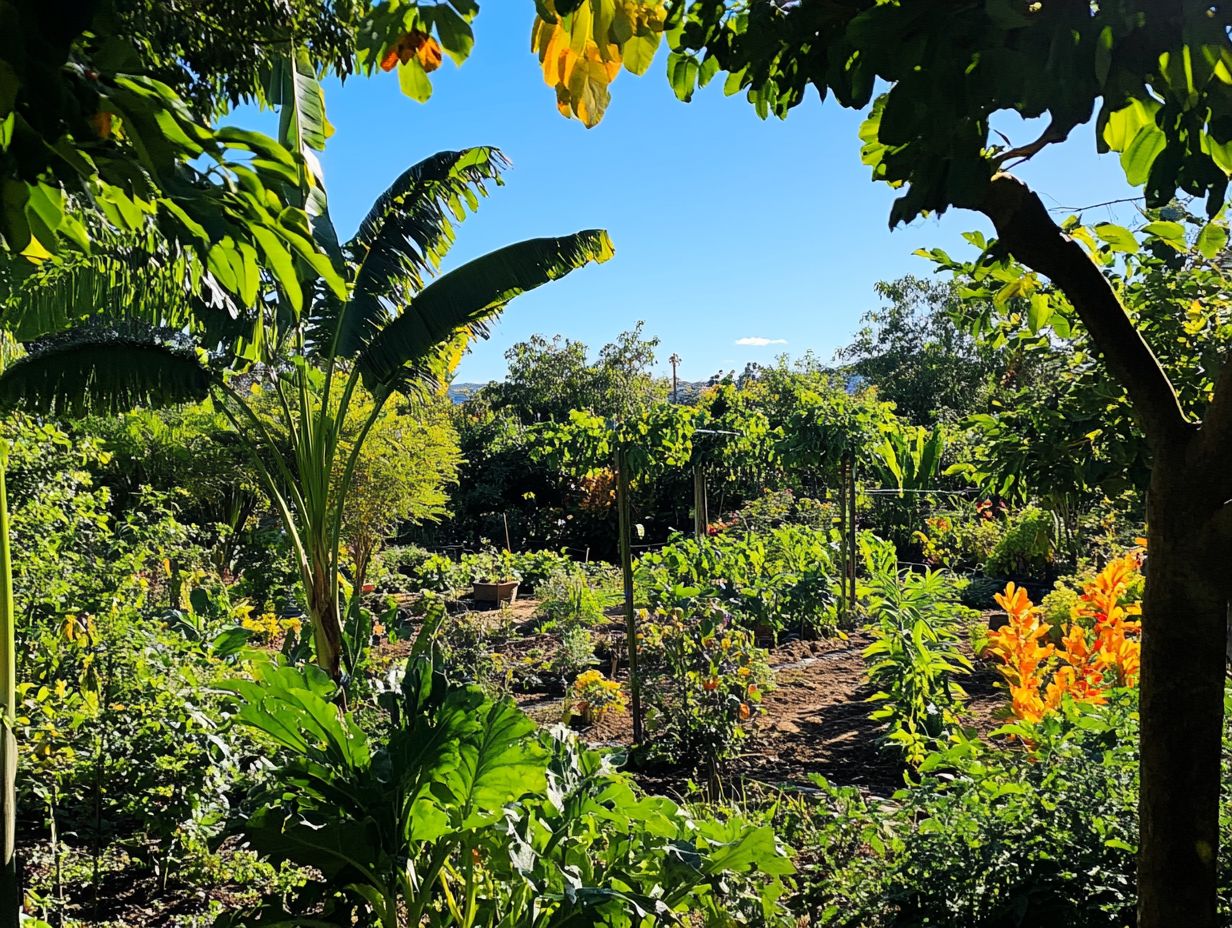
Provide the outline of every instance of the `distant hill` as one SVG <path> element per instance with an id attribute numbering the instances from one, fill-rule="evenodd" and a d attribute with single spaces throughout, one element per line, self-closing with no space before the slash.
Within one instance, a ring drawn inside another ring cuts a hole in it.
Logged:
<path id="1" fill-rule="evenodd" d="M 465 382 L 451 384 L 448 389 L 448 396 L 452 403 L 458 404 L 466 401 L 472 395 L 486 384 L 481 383 Z"/>

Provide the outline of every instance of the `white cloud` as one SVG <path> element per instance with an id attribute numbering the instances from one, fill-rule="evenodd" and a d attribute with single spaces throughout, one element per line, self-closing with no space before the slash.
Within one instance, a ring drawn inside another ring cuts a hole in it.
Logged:
<path id="1" fill-rule="evenodd" d="M 735 341 L 735 345 L 742 346 L 763 347 L 771 345 L 786 345 L 788 340 L 780 338 L 773 339 L 764 337 L 751 336 L 739 338 Z"/>

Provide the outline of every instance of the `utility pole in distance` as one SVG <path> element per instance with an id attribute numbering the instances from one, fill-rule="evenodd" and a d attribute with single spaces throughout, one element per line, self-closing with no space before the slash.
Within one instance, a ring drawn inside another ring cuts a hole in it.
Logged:
<path id="1" fill-rule="evenodd" d="M 672 367 L 672 376 L 673 386 L 672 399 L 674 403 L 679 403 L 677 368 L 682 359 L 675 352 L 669 357 L 669 362 Z"/>

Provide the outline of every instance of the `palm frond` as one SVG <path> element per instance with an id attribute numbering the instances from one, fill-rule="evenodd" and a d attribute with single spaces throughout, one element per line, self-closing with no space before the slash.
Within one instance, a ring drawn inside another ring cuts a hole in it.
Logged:
<path id="1" fill-rule="evenodd" d="M 29 354 L 11 364 L 0 376 L 0 409 L 21 409 L 51 415 L 78 417 L 94 414 L 113 415 L 139 407 L 158 407 L 203 400 L 208 394 L 211 376 L 196 354 L 152 333 L 145 337 L 90 327 L 79 329 L 41 345 L 32 345 Z"/>
<path id="2" fill-rule="evenodd" d="M 487 325 L 514 297 L 563 276 L 591 262 L 602 263 L 615 253 L 606 231 L 588 230 L 568 236 L 528 240 L 501 248 L 453 270 L 420 291 L 405 312 L 379 332 L 357 357 L 357 364 L 367 386 L 375 391 L 403 389 L 416 381 L 433 383 L 443 376 L 441 357 L 457 353 L 469 338 L 487 335 Z"/>
<path id="3" fill-rule="evenodd" d="M 65 260 L 48 260 L 26 275 L 7 274 L 0 277 L 0 327 L 22 343 L 66 330 L 91 318 L 174 327 L 184 326 L 192 317 L 194 298 L 193 281 L 201 275 L 193 273 L 190 259 L 182 255 L 149 255 L 132 249 L 124 253 L 103 248 L 90 255 L 75 255 Z"/>
<path id="4" fill-rule="evenodd" d="M 500 174 L 509 162 L 496 148 L 483 147 L 438 153 L 406 170 L 376 201 L 346 249 L 357 266 L 350 301 L 346 306 L 327 300 L 309 335 L 317 346 L 334 346 L 338 356 L 351 357 L 424 286 L 424 278 L 436 275 L 441 259 L 454 242 L 454 222 L 462 221 L 470 210 L 476 209 L 489 181 L 500 183 Z"/>
<path id="5" fill-rule="evenodd" d="M 120 329 L 162 329 L 191 331 L 208 351 L 238 353 L 255 330 L 263 330 L 271 325 L 266 307 L 242 308 L 217 282 L 196 256 L 172 245 L 153 233 L 119 237 L 99 234 L 90 253 L 78 253 L 32 265 L 21 262 L 0 263 L 0 329 L 22 344 L 88 325 Z"/>

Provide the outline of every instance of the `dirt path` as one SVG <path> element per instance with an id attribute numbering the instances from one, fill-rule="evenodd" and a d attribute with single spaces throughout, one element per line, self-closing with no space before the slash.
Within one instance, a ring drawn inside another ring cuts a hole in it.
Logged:
<path id="1" fill-rule="evenodd" d="M 861 654 L 873 639 L 862 630 L 844 639 L 791 642 L 771 650 L 770 663 L 775 672 L 775 688 L 767 693 L 749 738 L 741 744 L 741 755 L 731 764 L 731 776 L 777 785 L 810 786 L 810 774 L 819 774 L 838 785 L 853 785 L 879 795 L 888 795 L 903 784 L 902 770 L 894 754 L 882 748 L 881 725 L 870 718 L 875 706 L 868 701 L 874 692 L 866 680 L 867 663 Z M 1004 692 L 996 687 L 996 673 L 977 664 L 977 672 L 961 682 L 969 697 L 963 717 L 978 730 L 986 733 L 997 724 L 992 715 L 1005 702 Z M 626 715 L 607 718 L 582 734 L 595 746 L 619 747 L 632 743 L 631 718 Z M 546 724 L 559 720 L 563 700 L 542 695 L 528 695 L 519 699 L 530 714 Z M 687 771 L 672 771 L 659 768 L 638 774 L 649 789 L 674 793 L 688 777 Z"/>

